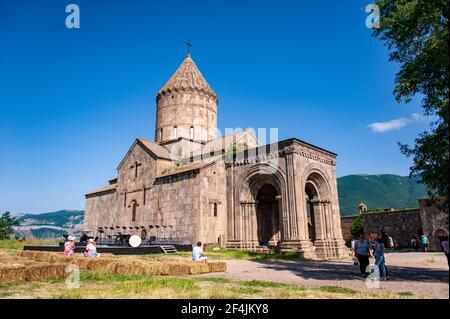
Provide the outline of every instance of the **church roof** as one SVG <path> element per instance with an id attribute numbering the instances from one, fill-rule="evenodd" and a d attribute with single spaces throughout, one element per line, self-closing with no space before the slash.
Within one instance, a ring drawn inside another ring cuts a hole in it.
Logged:
<path id="1" fill-rule="evenodd" d="M 154 157 L 161 159 L 171 160 L 175 160 L 179 159 L 175 155 L 171 154 L 169 150 L 163 146 L 159 145 L 159 144 L 152 141 L 140 138 L 137 138 L 132 145 L 122 160 L 117 168 L 119 170 L 122 165 L 126 159 L 131 153 L 134 148 L 137 144 L 141 146 L 147 153 Z"/>
<path id="2" fill-rule="evenodd" d="M 143 138 L 138 138 L 137 140 L 142 143 L 145 147 L 159 158 L 165 159 L 172 160 L 176 159 L 174 155 L 171 155 L 169 150 L 163 146 L 159 145 L 159 144 L 149 140 L 141 139 Z"/>
<path id="3" fill-rule="evenodd" d="M 214 91 L 209 85 L 196 65 L 189 53 L 183 62 L 177 70 L 163 87 L 158 93 L 157 98 L 161 96 L 175 91 L 176 92 L 182 91 L 187 92 L 191 92 L 202 93 L 212 97 L 216 99 L 217 97 Z"/>
<path id="4" fill-rule="evenodd" d="M 195 163 L 186 164 L 179 166 L 181 167 L 174 167 L 170 169 L 159 174 L 156 178 L 158 178 L 170 176 L 178 174 L 186 173 L 192 171 L 197 171 L 202 169 L 212 164 L 212 162 L 208 163 L 201 162 L 197 162 Z"/>
<path id="5" fill-rule="evenodd" d="M 113 184 L 96 190 L 85 194 L 85 196 L 95 195 L 95 194 L 107 192 L 111 191 L 116 190 L 117 186 L 116 184 Z"/>
<path id="6" fill-rule="evenodd" d="M 242 141 L 247 142 L 252 142 L 257 146 L 259 145 L 258 141 L 254 135 L 251 130 L 247 129 L 246 130 L 240 131 L 227 135 L 217 138 L 206 143 L 202 148 L 204 151 L 209 152 L 215 151 L 216 152 L 222 150 L 228 150 L 234 143 L 238 143 Z M 248 140 L 245 140 L 246 136 Z"/>

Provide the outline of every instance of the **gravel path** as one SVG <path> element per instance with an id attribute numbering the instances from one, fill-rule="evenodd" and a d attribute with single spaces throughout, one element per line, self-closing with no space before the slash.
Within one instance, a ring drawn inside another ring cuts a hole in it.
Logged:
<path id="1" fill-rule="evenodd" d="M 366 286 L 364 281 L 359 274 L 358 266 L 354 266 L 350 261 L 342 262 L 304 261 L 300 262 L 290 261 L 261 261 L 239 260 L 224 260 L 227 264 L 227 272 L 224 277 L 245 280 L 260 280 L 281 282 L 306 286 L 328 286 L 333 285 L 351 288 L 362 291 L 371 291 Z M 386 261 L 391 277 L 391 281 L 382 281 L 378 292 L 388 291 L 395 292 L 412 292 L 416 297 L 435 298 L 449 298 L 449 274 L 447 262 L 445 255 L 441 253 L 415 253 L 386 253 Z M 224 276 L 222 273 L 215 276 Z"/>

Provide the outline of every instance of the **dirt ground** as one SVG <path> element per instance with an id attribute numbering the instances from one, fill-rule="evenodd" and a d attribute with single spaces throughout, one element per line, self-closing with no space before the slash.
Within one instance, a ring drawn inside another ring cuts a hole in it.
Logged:
<path id="1" fill-rule="evenodd" d="M 227 264 L 227 272 L 219 274 L 210 274 L 206 276 L 217 276 L 245 280 L 260 280 L 296 284 L 304 286 L 315 286 L 332 285 L 351 288 L 361 291 L 371 291 L 366 286 L 365 281 L 359 273 L 358 266 L 354 266 L 351 261 L 340 262 L 306 261 L 276 261 L 224 260 Z M 409 293 L 413 293 L 416 298 L 449 298 L 449 270 L 446 257 L 443 253 L 408 252 L 410 253 L 386 253 L 386 262 L 391 277 L 390 281 L 381 281 L 379 291 Z"/>

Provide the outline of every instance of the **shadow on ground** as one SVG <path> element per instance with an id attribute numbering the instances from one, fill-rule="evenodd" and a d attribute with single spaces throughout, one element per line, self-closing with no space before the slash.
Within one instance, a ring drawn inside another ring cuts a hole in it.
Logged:
<path id="1" fill-rule="evenodd" d="M 272 261 L 258 260 L 257 263 L 261 264 L 264 268 L 281 271 L 290 271 L 304 279 L 327 280 L 349 280 L 361 278 L 358 267 L 351 264 L 344 263 L 322 262 L 307 262 L 303 261 L 298 263 L 294 262 L 278 261 Z M 410 281 L 434 283 L 441 283 L 449 282 L 449 270 L 427 268 L 388 266 L 388 271 L 392 281 Z"/>

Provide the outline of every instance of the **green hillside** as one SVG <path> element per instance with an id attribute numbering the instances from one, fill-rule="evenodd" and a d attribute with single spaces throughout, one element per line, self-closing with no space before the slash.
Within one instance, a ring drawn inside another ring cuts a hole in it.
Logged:
<path id="1" fill-rule="evenodd" d="M 79 235 L 83 221 L 84 211 L 80 210 L 59 210 L 61 211 L 39 214 L 26 214 L 19 217 L 20 226 L 15 228 L 17 236 L 22 236 L 38 238 L 60 238 L 65 233 L 69 232 L 74 235 Z"/>
<path id="2" fill-rule="evenodd" d="M 427 191 L 425 185 L 417 183 L 418 178 L 411 178 L 404 176 L 385 174 L 380 175 L 348 175 L 337 179 L 338 185 L 340 209 L 342 215 L 352 215 L 358 212 L 358 207 L 359 203 L 364 202 L 367 206 L 369 210 L 373 209 L 392 208 L 398 209 L 418 207 L 417 199 L 427 197 Z"/>

